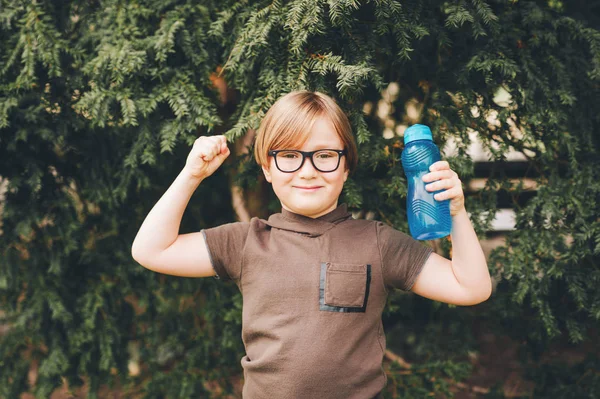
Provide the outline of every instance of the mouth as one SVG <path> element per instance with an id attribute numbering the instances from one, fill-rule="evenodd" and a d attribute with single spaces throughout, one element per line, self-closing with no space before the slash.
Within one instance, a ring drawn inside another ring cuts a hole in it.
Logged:
<path id="1" fill-rule="evenodd" d="M 322 186 L 295 186 L 293 187 L 303 191 L 310 192 L 316 191 L 320 188 L 322 188 Z"/>

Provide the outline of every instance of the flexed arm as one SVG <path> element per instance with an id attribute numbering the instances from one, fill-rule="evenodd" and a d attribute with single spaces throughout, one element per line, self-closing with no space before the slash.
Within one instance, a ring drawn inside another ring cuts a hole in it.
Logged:
<path id="1" fill-rule="evenodd" d="M 196 140 L 187 158 L 185 166 L 168 189 L 150 211 L 140 228 L 134 240 L 132 247 L 132 257 L 143 266 L 151 270 L 162 273 L 180 276 L 195 277 L 207 277 L 215 274 L 201 233 L 178 234 L 182 217 L 186 207 L 192 195 L 202 181 L 214 173 L 230 154 L 225 136 L 203 136 Z"/>
<path id="2" fill-rule="evenodd" d="M 433 164 L 430 168 L 431 172 L 423 177 L 423 181 L 432 182 L 425 187 L 429 191 L 446 190 L 435 195 L 436 200 L 450 199 L 450 210 L 452 218 L 452 261 L 434 253 L 430 255 L 412 288 L 415 293 L 434 300 L 459 305 L 473 305 L 487 300 L 491 294 L 492 290 L 491 278 L 489 273 L 485 256 L 464 206 L 464 196 L 461 182 L 456 173 L 452 171 L 446 161 L 440 161 Z"/>

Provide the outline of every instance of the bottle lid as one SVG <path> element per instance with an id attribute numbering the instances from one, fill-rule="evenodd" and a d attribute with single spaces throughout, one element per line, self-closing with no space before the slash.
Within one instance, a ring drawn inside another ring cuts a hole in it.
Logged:
<path id="1" fill-rule="evenodd" d="M 433 141 L 431 130 L 428 126 L 420 124 L 414 124 L 406 129 L 404 133 L 404 143 L 405 145 L 412 141 L 419 140 L 428 140 Z"/>

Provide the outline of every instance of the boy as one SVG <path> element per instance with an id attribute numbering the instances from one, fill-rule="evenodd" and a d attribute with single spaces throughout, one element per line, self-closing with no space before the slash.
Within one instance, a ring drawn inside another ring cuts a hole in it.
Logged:
<path id="1" fill-rule="evenodd" d="M 387 381 L 382 365 L 386 342 L 380 317 L 390 288 L 400 288 L 439 301 L 460 305 L 473 305 L 486 300 L 491 295 L 491 281 L 485 258 L 464 207 L 464 198 L 460 180 L 445 161 L 436 162 L 424 178 L 428 191 L 446 189 L 435 196 L 436 200 L 451 199 L 453 260 L 445 259 L 417 241 L 381 222 L 352 219 L 344 204 L 337 204 L 345 180 L 357 164 L 357 151 L 348 119 L 332 98 L 317 92 L 298 91 L 283 96 L 267 112 L 257 132 L 255 158 L 282 205 L 282 211 L 265 220 L 254 218 L 248 223 L 232 223 L 190 234 L 178 235 L 181 218 L 191 196 L 200 183 L 217 169 L 230 153 L 224 136 L 200 137 L 195 143 L 179 176 L 146 217 L 133 243 L 132 255 L 143 266 L 156 272 L 189 277 L 213 277 L 236 282 L 243 295 L 242 338 L 247 352 L 241 361 L 244 371 L 243 398 L 345 398 L 368 399 L 380 396 Z"/>

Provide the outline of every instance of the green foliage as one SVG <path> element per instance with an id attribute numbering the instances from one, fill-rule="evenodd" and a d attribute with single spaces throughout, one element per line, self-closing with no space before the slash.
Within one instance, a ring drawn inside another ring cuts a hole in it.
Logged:
<path id="1" fill-rule="evenodd" d="M 539 382 L 535 388 L 534 395 L 541 397 L 552 397 L 570 399 L 588 398 L 591 399 L 600 396 L 600 364 L 597 358 L 589 357 L 575 366 L 567 364 L 553 363 L 545 365 L 538 370 L 533 370 L 528 374 L 529 379 Z"/>
<path id="2" fill-rule="evenodd" d="M 92 398 L 104 384 L 151 397 L 187 398 L 212 396 L 210 380 L 220 382 L 229 392 L 228 376 L 239 372 L 241 298 L 235 286 L 210 279 L 185 279 L 155 275 L 132 261 L 129 247 L 142 220 L 182 167 L 191 144 L 200 135 L 224 132 L 233 142 L 257 127 L 266 111 L 280 95 L 295 89 L 319 90 L 333 95 L 350 117 L 361 153 L 359 167 L 342 192 L 350 207 L 407 231 L 405 207 L 406 183 L 399 158 L 403 145 L 400 137 L 384 139 L 381 119 L 363 105 L 389 101 L 389 116 L 396 124 L 423 123 L 430 125 L 439 146 L 453 138 L 457 143 L 457 154 L 448 159 L 465 184 L 474 175 L 474 165 L 467 155 L 473 130 L 498 166 L 482 191 L 466 199 L 477 232 L 485 233 L 495 215 L 498 191 L 508 191 L 515 200 L 517 227 L 490 259 L 490 269 L 501 280 L 486 314 L 392 295 L 385 317 L 390 328 L 401 319 L 413 339 L 401 348 L 416 366 L 413 375 L 390 374 L 401 397 L 422 397 L 432 392 L 451 396 L 451 383 L 467 378 L 466 354 L 477 345 L 471 340 L 458 344 L 466 331 L 458 326 L 484 323 L 527 343 L 533 358 L 543 355 L 549 343 L 565 335 L 573 344 L 591 339 L 600 318 L 600 252 L 600 174 L 596 166 L 599 150 L 600 24 L 597 1 L 582 2 L 473 0 L 453 2 L 429 0 L 318 1 L 314 0 L 210 1 L 170 0 L 35 2 L 0 0 L 0 173 L 7 190 L 0 202 L 0 305 L 2 322 L 11 328 L 0 340 L 0 397 L 18 397 L 22 391 L 33 390 L 37 397 L 46 397 L 65 380 L 73 388 L 88 380 Z M 231 221 L 229 176 L 246 188 L 256 187 L 258 169 L 249 156 L 239 156 L 202 185 L 191 201 L 181 226 L 183 233 Z M 510 149 L 524 152 L 538 188 L 536 196 L 525 204 L 517 201 L 525 188 L 510 181 L 502 167 Z M 567 378 L 554 386 L 553 369 L 541 368 L 532 373 L 542 397 L 560 397 L 574 381 Z M 236 94 L 233 110 L 223 107 L 213 81 L 221 77 Z M 596 374 L 581 370 L 577 380 L 597 391 Z M 27 372 L 32 361 L 39 364 L 36 387 L 28 387 Z M 142 367 L 138 375 L 129 375 L 128 366 L 134 354 Z M 384 91 L 390 82 L 399 83 L 399 92 L 392 97 Z M 411 102 L 421 106 L 417 120 L 406 111 Z M 277 208 L 272 195 L 262 199 L 263 208 Z M 455 344 L 443 348 L 438 335 Z M 597 371 L 594 358 L 584 366 Z M 442 241 L 442 250 L 448 252 L 450 244 Z"/>
<path id="3" fill-rule="evenodd" d="M 449 361 L 437 361 L 433 362 L 425 362 L 417 367 L 409 370 L 402 369 L 393 363 L 389 373 L 389 382 L 395 389 L 393 394 L 384 394 L 384 398 L 407 398 L 440 397 L 443 395 L 447 397 L 453 397 L 453 382 L 466 379 L 471 371 L 468 364 Z"/>
<path id="4" fill-rule="evenodd" d="M 600 365 L 597 357 L 589 356 L 582 361 L 574 365 L 563 362 L 555 361 L 545 363 L 537 368 L 532 368 L 525 373 L 527 380 L 535 382 L 531 393 L 526 395 L 513 396 L 520 398 L 532 397 L 551 398 L 578 399 L 592 399 L 598 397 L 600 390 Z M 498 386 L 487 395 L 485 397 L 490 399 L 505 398 L 502 388 Z"/>

